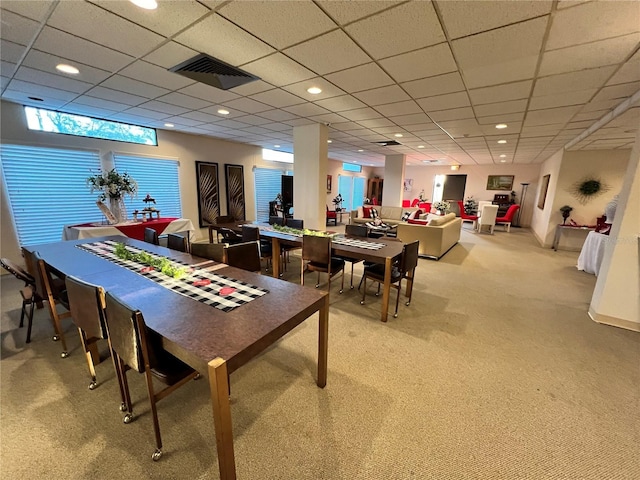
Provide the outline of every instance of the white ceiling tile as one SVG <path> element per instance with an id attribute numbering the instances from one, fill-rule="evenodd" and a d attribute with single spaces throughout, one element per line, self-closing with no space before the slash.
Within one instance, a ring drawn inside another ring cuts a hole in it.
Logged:
<path id="1" fill-rule="evenodd" d="M 204 100 L 210 103 L 222 103 L 239 98 L 239 95 L 228 90 L 227 91 L 220 89 L 201 83 L 195 83 L 184 88 L 180 89 L 179 93 Z M 189 105 L 184 105 L 191 108 L 193 99 L 185 99 L 190 102 Z M 178 101 L 181 97 L 177 96 L 176 98 Z M 180 102 L 175 104 L 180 105 Z"/>
<path id="2" fill-rule="evenodd" d="M 308 1 L 288 1 L 284 6 L 281 2 L 265 1 L 251 1 L 251 8 L 246 8 L 245 2 L 231 2 L 225 5 L 216 12 L 220 14 L 272 46 L 280 50 L 324 33 L 336 28 L 335 24 L 314 2 Z"/>
<path id="3" fill-rule="evenodd" d="M 132 107 L 126 111 L 122 114 L 132 115 L 159 120 L 165 119 L 169 116 L 165 113 L 150 110 L 138 107 Z"/>
<path id="4" fill-rule="evenodd" d="M 201 123 L 215 123 L 222 120 L 220 117 L 199 111 L 190 111 L 180 115 L 180 117 L 186 118 L 197 121 Z"/>
<path id="5" fill-rule="evenodd" d="M 72 79 L 92 84 L 100 83 L 111 75 L 109 72 L 85 65 L 72 62 L 65 58 L 31 49 L 23 61 L 22 65 L 46 72 L 51 73 Z M 55 66 L 62 63 L 71 63 L 81 71 L 76 75 L 67 75 L 59 73 Z"/>
<path id="6" fill-rule="evenodd" d="M 306 117 L 331 113 L 327 110 L 311 103 L 306 103 L 304 104 L 298 105 L 285 108 L 283 110 L 299 116 Z"/>
<path id="7" fill-rule="evenodd" d="M 275 109 L 277 110 L 272 110 L 260 113 L 259 115 L 260 117 L 275 121 L 279 121 L 292 120 L 297 118 L 297 116 L 289 112 L 285 112 L 284 110 Z"/>
<path id="8" fill-rule="evenodd" d="M 429 112 L 429 115 L 433 120 L 438 122 L 443 121 L 451 120 L 468 119 L 474 117 L 473 110 L 469 107 L 462 107 L 464 108 L 450 109 L 446 110 Z"/>
<path id="9" fill-rule="evenodd" d="M 282 88 L 308 101 L 316 102 L 323 99 L 343 95 L 345 92 L 320 76 L 315 78 L 309 79 L 304 81 L 288 85 Z M 311 94 L 306 90 L 311 87 L 321 88 L 322 92 L 318 94 Z"/>
<path id="10" fill-rule="evenodd" d="M 253 128 L 248 124 L 238 121 L 234 119 L 224 119 L 223 121 L 212 124 L 214 128 L 222 127 L 235 130 Z M 199 127 L 204 128 L 203 125 Z"/>
<path id="11" fill-rule="evenodd" d="M 539 74 L 543 76 L 609 65 L 621 63 L 633 50 L 637 45 L 640 40 L 640 33 L 636 33 L 597 42 L 545 52 L 542 61 Z"/>
<path id="12" fill-rule="evenodd" d="M 154 10 L 147 10 L 139 8 L 130 2 L 107 0 L 89 0 L 93 3 L 99 6 L 148 29 L 167 37 L 173 35 L 196 21 L 203 16 L 209 13 L 209 9 L 196 2 L 174 1 L 164 1 L 158 2 L 158 7 Z"/>
<path id="13" fill-rule="evenodd" d="M 586 105 L 581 109 L 581 113 L 588 112 L 597 111 L 612 110 L 621 103 L 620 99 L 615 98 L 615 99 L 604 100 L 600 101 L 593 101 L 593 100 Z"/>
<path id="14" fill-rule="evenodd" d="M 465 87 L 458 71 L 454 72 L 427 78 L 412 81 L 400 84 L 404 90 L 405 90 L 415 99 L 450 93 L 464 91 Z"/>
<path id="15" fill-rule="evenodd" d="M 393 127 L 398 128 L 394 123 L 389 120 L 385 118 L 376 118 L 378 119 L 363 120 L 359 120 L 359 124 L 365 127 L 373 129 L 378 129 L 384 127 Z"/>
<path id="16" fill-rule="evenodd" d="M 564 107 L 541 110 L 531 111 L 528 112 L 525 120 L 525 126 L 533 126 L 554 123 L 564 123 L 571 119 L 571 117 L 579 111 L 580 106 L 572 106 L 568 107 Z"/>
<path id="17" fill-rule="evenodd" d="M 542 96 L 532 98 L 529 106 L 529 110 L 536 110 L 548 108 L 572 105 L 582 105 L 588 102 L 598 90 L 596 89 L 591 89 L 587 90 L 581 90 L 570 92 L 565 92 L 552 95 Z"/>
<path id="18" fill-rule="evenodd" d="M 555 14 L 546 47 L 549 50 L 590 42 L 637 32 L 640 21 L 640 3 L 636 1 L 617 1 L 613 2 L 588 2 L 570 9 L 560 10 Z M 589 25 L 588 29 L 583 27 Z"/>
<path id="19" fill-rule="evenodd" d="M 490 103 L 494 103 L 520 99 L 525 99 L 529 97 L 532 84 L 532 80 L 527 80 L 503 85 L 499 85 L 475 89 L 469 90 L 469 95 L 471 100 L 474 105 L 478 105 Z"/>
<path id="20" fill-rule="evenodd" d="M 279 123 L 265 123 L 258 125 L 266 129 L 274 131 L 289 131 L 291 130 L 291 126 Z M 253 117 L 254 119 L 257 117 Z M 267 120 L 264 121 L 268 122 Z"/>
<path id="21" fill-rule="evenodd" d="M 30 96 L 34 96 L 42 98 L 47 101 L 50 100 L 60 100 L 65 102 L 74 99 L 77 95 L 76 93 L 65 90 L 54 88 L 51 86 L 42 86 L 16 79 L 13 79 L 9 84 L 8 89 L 16 92 L 20 92 Z"/>
<path id="22" fill-rule="evenodd" d="M 39 95 L 40 98 L 44 98 L 44 102 L 35 101 L 28 98 L 30 96 L 34 96 L 33 94 L 7 88 L 2 94 L 2 99 L 15 102 L 16 103 L 27 106 L 32 106 L 37 108 L 54 109 L 58 109 L 68 102 L 67 101 L 50 97 Z"/>
<path id="23" fill-rule="evenodd" d="M 331 111 L 339 112 L 347 110 L 351 110 L 365 107 L 366 105 L 364 103 L 350 95 L 343 95 L 339 96 L 313 102 L 316 104 Z"/>
<path id="24" fill-rule="evenodd" d="M 356 92 L 385 86 L 393 84 L 393 80 L 375 63 L 370 63 L 332 74 L 326 75 L 326 79 L 337 85 L 348 93 L 352 93 Z"/>
<path id="25" fill-rule="evenodd" d="M 155 65 L 168 69 L 184 62 L 198 55 L 198 52 L 172 41 L 165 44 L 143 57 L 144 60 Z"/>
<path id="26" fill-rule="evenodd" d="M 362 108 L 360 109 L 352 110 L 341 112 L 341 115 L 350 120 L 355 121 L 370 119 L 380 118 L 382 116 L 377 112 L 370 108 Z"/>
<path id="27" fill-rule="evenodd" d="M 188 109 L 155 100 L 153 100 L 139 105 L 139 107 L 167 114 L 168 115 L 180 115 L 185 113 L 189 111 Z"/>
<path id="28" fill-rule="evenodd" d="M 410 100 L 411 97 L 405 93 L 397 84 L 384 87 L 378 88 L 356 93 L 353 95 L 369 106 L 374 106 Z"/>
<path id="29" fill-rule="evenodd" d="M 244 70 L 276 86 L 282 86 L 298 82 L 315 77 L 316 75 L 308 69 L 299 64 L 281 53 L 277 53 L 242 66 Z"/>
<path id="30" fill-rule="evenodd" d="M 22 45 L 28 45 L 36 34 L 40 26 L 38 22 L 21 16 L 5 10 L 2 10 L 2 39 L 10 41 Z M 4 1 L 1 5 L 4 6 Z"/>
<path id="31" fill-rule="evenodd" d="M 532 78 L 534 75 L 545 32 L 547 21 L 547 17 L 543 17 L 453 41 L 452 46 L 455 55 L 462 72 L 463 77 L 468 88 L 476 88 L 501 83 Z"/>
<path id="32" fill-rule="evenodd" d="M 132 79 L 118 75 L 114 75 L 103 82 L 101 85 L 111 89 L 118 90 L 147 98 L 153 98 L 168 93 L 168 90 Z"/>
<path id="33" fill-rule="evenodd" d="M 417 100 L 417 102 L 426 112 L 454 108 L 465 107 L 471 105 L 466 91 L 427 97 Z"/>
<path id="34" fill-rule="evenodd" d="M 634 94 L 640 90 L 640 80 L 635 82 L 605 87 L 594 97 L 593 101 L 596 102 L 613 99 L 619 99 L 620 102 Z"/>
<path id="35" fill-rule="evenodd" d="M 351 122 L 344 122 L 337 124 L 333 124 L 332 127 L 334 129 L 346 132 L 353 132 L 353 131 L 361 129 L 361 126 L 357 123 L 353 122 L 349 121 Z"/>
<path id="36" fill-rule="evenodd" d="M 456 71 L 457 67 L 448 44 L 445 43 L 385 59 L 379 62 L 382 67 L 399 83 L 406 82 L 412 80 L 439 75 L 445 73 Z"/>
<path id="37" fill-rule="evenodd" d="M 85 95 L 81 96 L 76 98 L 73 103 L 80 105 L 89 106 L 94 107 L 98 109 L 103 109 L 109 111 L 114 111 L 116 112 L 126 110 L 132 106 L 125 104 L 102 99 Z"/>
<path id="38" fill-rule="evenodd" d="M 352 40 L 342 30 L 337 30 L 284 50 L 284 53 L 313 71 L 321 75 L 342 70 L 366 63 L 371 60 L 367 54 Z"/>
<path id="39" fill-rule="evenodd" d="M 249 98 L 239 98 L 224 103 L 224 106 L 230 109 L 239 111 L 247 113 L 258 113 L 273 109 L 272 107 L 263 103 L 253 100 Z"/>
<path id="40" fill-rule="evenodd" d="M 330 124 L 335 122 L 337 123 L 345 121 L 345 118 L 335 113 L 329 113 L 325 114 L 314 116 L 309 117 L 309 119 L 314 120 L 319 123 Z"/>
<path id="41" fill-rule="evenodd" d="M 136 106 L 147 101 L 147 98 L 115 90 L 100 86 L 97 86 L 86 92 L 86 95 L 113 102 L 125 104 L 131 106 Z"/>
<path id="42" fill-rule="evenodd" d="M 582 112 L 575 115 L 571 118 L 572 122 L 576 122 L 585 121 L 589 120 L 594 121 L 599 119 L 610 111 L 612 109 L 605 109 L 607 110 L 588 111 Z"/>
<path id="43" fill-rule="evenodd" d="M 203 122 L 197 119 L 188 118 L 183 115 L 179 116 L 175 116 L 166 118 L 163 120 L 169 123 L 173 123 L 177 125 L 194 126 L 202 124 Z"/>
<path id="44" fill-rule="evenodd" d="M 68 77 L 45 72 L 27 67 L 20 67 L 15 74 L 14 78 L 20 80 L 37 84 L 42 84 L 54 88 L 77 93 L 82 93 L 89 89 L 92 85 L 88 83 L 79 81 Z"/>
<path id="45" fill-rule="evenodd" d="M 0 58 L 4 61 L 9 62 L 15 64 L 19 61 L 26 49 L 25 46 L 2 39 L 0 42 Z"/>
<path id="46" fill-rule="evenodd" d="M 640 81 L 640 51 L 639 51 L 619 69 L 607 83 L 607 85 L 613 85 L 623 83 L 627 83 L 636 81 Z"/>
<path id="47" fill-rule="evenodd" d="M 163 37 L 87 2 L 60 2 L 48 20 L 48 25 L 102 45 L 133 56 L 142 56 L 157 46 L 163 41 Z"/>
<path id="48" fill-rule="evenodd" d="M 510 132 L 515 130 L 516 131 L 520 128 L 521 124 L 520 123 L 524 118 L 525 112 L 519 112 L 515 113 L 508 113 L 495 115 L 483 116 L 478 115 L 477 117 L 478 123 L 484 126 L 489 125 L 489 131 L 494 132 L 491 128 L 495 128 L 495 124 L 502 123 L 506 123 L 509 125 L 508 130 Z"/>
<path id="49" fill-rule="evenodd" d="M 52 0 L 32 0 L 28 1 L 20 0 L 2 0 L 2 9 L 7 10 L 20 15 L 39 22 L 45 19 L 51 7 L 55 2 Z"/>
<path id="50" fill-rule="evenodd" d="M 176 36 L 175 40 L 184 45 L 201 53 L 206 53 L 231 65 L 238 66 L 274 52 L 273 48 L 253 36 L 217 14 L 213 14 L 186 31 Z"/>
<path id="51" fill-rule="evenodd" d="M 475 106 L 474 109 L 478 116 L 483 116 L 496 115 L 520 112 L 524 112 L 526 110 L 527 102 L 526 98 L 521 100 L 517 100 L 481 105 Z"/>
<path id="52" fill-rule="evenodd" d="M 125 66 L 135 59 L 132 57 L 103 46 L 77 37 L 62 31 L 46 26 L 42 31 L 34 44 L 35 49 L 64 57 L 88 65 L 94 65 L 95 61 L 101 69 L 114 72 Z"/>
<path id="53" fill-rule="evenodd" d="M 424 113 L 420 113 L 416 114 L 395 116 L 392 119 L 395 123 L 401 126 L 406 127 L 413 125 L 422 124 L 432 124 L 431 118 Z"/>
<path id="54" fill-rule="evenodd" d="M 144 61 L 139 60 L 121 70 L 118 74 L 141 81 L 151 82 L 155 85 L 170 90 L 174 90 L 182 88 L 196 82 L 191 79 Z"/>
<path id="55" fill-rule="evenodd" d="M 375 109 L 379 112 L 384 116 L 388 117 L 393 116 L 414 114 L 423 112 L 419 105 L 418 106 L 414 100 L 407 101 L 394 103 L 376 106 Z"/>
<path id="56" fill-rule="evenodd" d="M 397 1 L 387 1 L 379 0 L 375 1 L 365 0 L 319 0 L 317 3 L 330 14 L 329 15 L 341 25 L 344 25 L 397 5 Z"/>
<path id="57" fill-rule="evenodd" d="M 119 110 L 109 110 L 102 107 L 98 107 L 74 101 L 75 102 L 68 103 L 64 105 L 64 109 L 66 113 L 79 114 L 77 115 L 89 116 L 97 118 L 107 119 L 111 119 L 111 115 L 117 114 Z M 105 113 L 110 112 L 110 115 Z"/>
<path id="58" fill-rule="evenodd" d="M 245 116 L 245 112 L 233 110 L 234 109 L 227 109 L 229 112 L 229 114 L 223 115 L 218 113 L 218 111 L 223 105 L 212 105 L 214 106 L 209 106 L 201 109 L 200 111 L 213 115 L 221 119 L 230 119 Z"/>
<path id="59" fill-rule="evenodd" d="M 539 96 L 555 94 L 563 92 L 570 92 L 583 89 L 598 88 L 602 86 L 615 70 L 615 66 L 608 66 L 599 68 L 580 71 L 540 78 L 536 81 L 533 96 Z"/>
<path id="60" fill-rule="evenodd" d="M 309 125 L 317 123 L 317 122 L 303 118 L 297 118 L 299 119 L 288 120 L 282 123 L 285 123 L 292 126 L 302 126 Z"/>
<path id="61" fill-rule="evenodd" d="M 11 80 L 9 77 L 0 76 L 0 89 L 5 89 L 8 85 Z"/>
<path id="62" fill-rule="evenodd" d="M 446 40 L 431 2 L 417 1 L 402 4 L 391 9 L 351 24 L 344 29 L 367 52 L 375 59 L 380 59 L 437 44 Z M 397 32 L 402 32 L 401 36 Z"/>
<path id="63" fill-rule="evenodd" d="M 449 36 L 453 39 L 493 29 L 550 13 L 552 5 L 550 0 L 530 2 L 496 1 L 471 2 L 465 1 L 446 1 L 436 1 Z"/>
<path id="64" fill-rule="evenodd" d="M 305 103 L 305 100 L 287 91 L 280 89 L 273 89 L 268 91 L 259 93 L 250 97 L 255 100 L 271 106 L 272 107 L 280 108 L 294 105 L 302 103 Z"/>
<path id="65" fill-rule="evenodd" d="M 248 96 L 263 92 L 274 88 L 274 86 L 264 81 L 260 80 L 256 80 L 233 88 L 229 90 L 236 94 L 243 96 Z"/>

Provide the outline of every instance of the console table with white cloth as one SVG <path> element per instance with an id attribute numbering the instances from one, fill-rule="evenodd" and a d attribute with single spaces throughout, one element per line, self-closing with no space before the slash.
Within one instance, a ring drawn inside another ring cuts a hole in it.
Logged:
<path id="1" fill-rule="evenodd" d="M 182 218 L 160 218 L 145 222 L 137 221 L 131 221 L 113 225 L 106 225 L 98 222 L 75 225 L 68 225 L 63 228 L 62 240 L 73 240 L 115 235 L 124 235 L 128 237 L 140 240 L 144 240 L 144 228 L 152 228 L 160 235 L 165 235 L 170 233 L 189 232 L 189 242 L 195 241 L 195 229 L 190 219 Z"/>
<path id="2" fill-rule="evenodd" d="M 591 230 L 588 234 L 583 246 L 577 262 L 577 266 L 578 270 L 582 270 L 588 273 L 598 275 L 604 254 L 606 242 L 609 236 Z"/>

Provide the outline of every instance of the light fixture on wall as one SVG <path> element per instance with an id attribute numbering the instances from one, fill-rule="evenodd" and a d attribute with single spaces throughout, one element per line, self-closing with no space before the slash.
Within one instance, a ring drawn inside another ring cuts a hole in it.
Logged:
<path id="1" fill-rule="evenodd" d="M 460 166 L 461 165 L 451 165 L 450 169 L 453 171 L 455 171 L 459 170 Z"/>

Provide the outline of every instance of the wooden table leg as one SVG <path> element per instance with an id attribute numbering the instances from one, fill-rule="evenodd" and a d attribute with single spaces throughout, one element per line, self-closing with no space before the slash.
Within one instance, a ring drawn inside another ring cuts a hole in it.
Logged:
<path id="1" fill-rule="evenodd" d="M 212 401 L 215 432 L 220 476 L 220 480 L 235 480 L 236 476 L 234 455 L 233 436 L 229 397 L 229 386 L 227 366 L 225 361 L 220 358 L 217 358 L 209 362 L 208 367 L 209 379 Z"/>
<path id="2" fill-rule="evenodd" d="M 326 386 L 327 374 L 328 341 L 329 295 L 326 295 L 323 305 L 319 311 L 319 332 L 318 355 L 318 362 L 317 383 L 318 387 L 323 388 Z"/>
<path id="3" fill-rule="evenodd" d="M 278 238 L 272 238 L 272 269 L 274 278 L 279 278 L 281 266 L 280 263 L 281 254 L 280 256 L 280 243 Z"/>
<path id="4" fill-rule="evenodd" d="M 391 280 L 392 259 L 388 256 L 385 260 L 385 272 L 383 288 L 382 308 L 381 319 L 382 323 L 387 321 L 389 301 L 390 296 Z"/>

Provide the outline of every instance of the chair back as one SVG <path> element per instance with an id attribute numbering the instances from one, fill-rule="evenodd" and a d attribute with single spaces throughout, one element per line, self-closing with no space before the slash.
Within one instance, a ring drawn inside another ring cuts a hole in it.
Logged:
<path id="1" fill-rule="evenodd" d="M 417 266 L 419 257 L 419 240 L 410 243 L 403 246 L 403 251 L 401 259 L 401 263 L 400 268 L 403 276 L 405 276 L 407 272 L 414 270 Z"/>
<path id="2" fill-rule="evenodd" d="M 414 198 L 411 203 L 410 206 L 413 207 L 417 206 L 420 202 L 419 198 Z"/>
<path id="3" fill-rule="evenodd" d="M 516 204 L 514 204 L 509 207 L 507 211 L 503 217 L 499 217 L 496 221 L 503 222 L 512 222 L 513 218 L 520 207 L 520 205 Z"/>
<path id="4" fill-rule="evenodd" d="M 225 263 L 225 248 L 229 245 L 224 243 L 191 243 L 191 254 L 194 256 L 200 257 L 212 260 L 221 263 Z"/>
<path id="5" fill-rule="evenodd" d="M 154 229 L 147 227 L 146 227 L 144 231 L 144 241 L 155 245 L 159 245 L 158 233 Z"/>
<path id="6" fill-rule="evenodd" d="M 53 283 L 51 279 L 49 271 L 46 267 L 44 261 L 37 251 L 30 251 L 23 249 L 25 256 L 31 264 L 34 271 L 34 284 L 36 293 L 45 300 L 48 296 L 45 281 L 45 277 L 46 275 L 51 288 L 53 288 Z M 53 290 L 51 294 L 55 297 Z"/>
<path id="7" fill-rule="evenodd" d="M 302 259 L 318 264 L 329 265 L 331 260 L 331 238 L 311 235 L 303 235 L 302 255 Z"/>
<path id="8" fill-rule="evenodd" d="M 269 219 L 268 223 L 271 225 L 275 225 L 284 226 L 284 218 L 279 216 L 270 216 Z"/>
<path id="9" fill-rule="evenodd" d="M 259 228 L 255 226 L 251 225 L 242 225 L 242 242 L 259 241 L 260 237 Z"/>
<path id="10" fill-rule="evenodd" d="M 167 246 L 168 248 L 182 252 L 187 252 L 187 240 L 184 236 L 176 234 L 171 233 L 167 235 Z"/>
<path id="11" fill-rule="evenodd" d="M 107 338 L 107 332 L 104 312 L 105 304 L 105 290 L 100 286 L 87 283 L 73 276 L 66 276 L 65 281 L 71 315 L 75 325 L 85 332 L 87 338 Z"/>
<path id="12" fill-rule="evenodd" d="M 482 214 L 482 210 L 485 205 L 492 205 L 492 202 L 490 201 L 482 201 L 482 200 L 478 202 L 478 212 L 481 216 Z"/>
<path id="13" fill-rule="evenodd" d="M 482 208 L 482 212 L 479 221 L 482 225 L 495 225 L 497 214 L 498 209 L 498 205 L 484 205 Z"/>
<path id="14" fill-rule="evenodd" d="M 367 227 L 364 225 L 353 224 L 349 224 L 345 226 L 345 234 L 348 235 L 356 236 L 361 237 L 367 237 L 368 231 Z"/>
<path id="15" fill-rule="evenodd" d="M 142 327 L 142 335 L 146 334 L 146 327 L 142 315 L 139 311 L 133 309 L 111 293 L 107 292 L 105 297 L 106 303 L 106 321 L 108 333 L 111 343 L 113 349 L 120 358 L 131 368 L 140 373 L 145 372 L 145 367 L 142 355 L 139 326 Z"/>
<path id="16" fill-rule="evenodd" d="M 18 265 L 13 263 L 10 259 L 6 258 L 1 258 L 0 263 L 2 267 L 17 278 L 25 283 L 25 285 L 35 285 L 35 281 L 34 277 L 23 269 Z"/>
<path id="17" fill-rule="evenodd" d="M 233 216 L 229 215 L 219 215 L 216 219 L 215 223 L 217 224 L 230 223 L 234 222 L 235 220 Z"/>
<path id="18" fill-rule="evenodd" d="M 286 218 L 286 226 L 291 228 L 303 230 L 304 228 L 304 221 L 301 219 Z"/>
<path id="19" fill-rule="evenodd" d="M 232 230 L 223 227 L 217 229 L 218 234 L 222 237 L 224 243 L 239 243 L 242 241 L 242 237 L 236 233 Z"/>
<path id="20" fill-rule="evenodd" d="M 257 272 L 261 270 L 259 245 L 259 241 L 251 241 L 230 245 L 225 249 L 226 261 L 228 265 L 248 271 Z"/>

